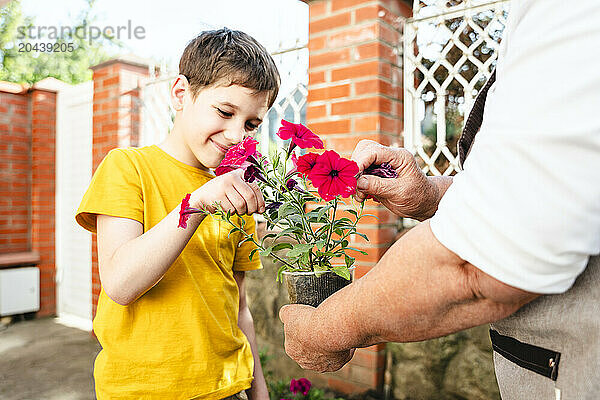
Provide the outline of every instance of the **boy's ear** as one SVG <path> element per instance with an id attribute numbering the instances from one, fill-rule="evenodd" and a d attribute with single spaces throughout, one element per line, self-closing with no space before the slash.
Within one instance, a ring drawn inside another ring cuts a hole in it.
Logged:
<path id="1" fill-rule="evenodd" d="M 180 74 L 176 78 L 172 86 L 170 91 L 171 99 L 172 104 L 175 111 L 181 111 L 183 108 L 186 94 L 188 94 L 190 87 L 189 83 L 186 77 Z"/>

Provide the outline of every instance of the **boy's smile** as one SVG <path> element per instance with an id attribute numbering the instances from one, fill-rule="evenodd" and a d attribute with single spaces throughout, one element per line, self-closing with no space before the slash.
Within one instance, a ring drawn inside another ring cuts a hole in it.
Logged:
<path id="1" fill-rule="evenodd" d="M 226 153 L 228 149 L 228 147 L 224 145 L 222 145 L 216 142 L 211 138 L 212 139 L 209 139 L 215 146 L 217 149 L 218 150 L 224 153 Z"/>
<path id="2" fill-rule="evenodd" d="M 239 143 L 247 136 L 255 134 L 268 109 L 268 92 L 258 92 L 238 85 L 223 86 L 217 85 L 204 88 L 199 91 L 194 99 L 189 89 L 189 85 L 185 77 L 179 76 L 171 88 L 171 95 L 176 114 L 173 129 L 164 142 L 158 146 L 178 160 L 194 167 L 205 169 L 217 167 L 230 147 Z"/>

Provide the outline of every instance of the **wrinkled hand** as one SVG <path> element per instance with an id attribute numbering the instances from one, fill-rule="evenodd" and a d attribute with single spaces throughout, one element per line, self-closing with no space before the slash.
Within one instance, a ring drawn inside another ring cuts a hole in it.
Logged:
<path id="1" fill-rule="evenodd" d="M 279 316 L 284 325 L 285 343 L 285 352 L 304 369 L 313 370 L 319 372 L 330 372 L 338 370 L 351 360 L 354 354 L 354 349 L 336 352 L 327 351 L 319 337 L 311 333 L 316 323 L 310 321 L 316 308 L 305 305 L 294 304 L 284 306 L 280 309 Z"/>
<path id="2" fill-rule="evenodd" d="M 203 185 L 191 194 L 190 205 L 196 208 L 204 208 L 213 213 L 215 210 L 213 204 L 216 202 L 220 203 L 224 211 L 230 211 L 239 215 L 247 214 L 260 213 L 264 212 L 265 208 L 265 203 L 264 198 L 256 182 L 250 183 L 245 182 L 243 178 L 244 171 L 241 168 L 216 177 Z"/>
<path id="3" fill-rule="evenodd" d="M 379 165 L 385 162 L 389 163 L 398 173 L 398 178 L 382 178 L 370 175 L 361 175 L 357 183 L 357 191 L 354 196 L 357 201 L 363 202 L 369 195 L 399 216 L 423 220 L 432 216 L 437 208 L 438 198 L 438 191 L 436 185 L 431 182 L 418 166 L 414 157 L 409 151 L 403 148 L 394 148 L 385 146 L 370 140 L 361 140 L 357 145 L 350 158 L 358 164 L 360 174 L 372 164 Z"/>

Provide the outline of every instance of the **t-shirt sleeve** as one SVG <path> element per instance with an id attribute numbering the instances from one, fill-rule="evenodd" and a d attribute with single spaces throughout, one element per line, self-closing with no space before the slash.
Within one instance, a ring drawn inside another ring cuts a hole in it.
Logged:
<path id="1" fill-rule="evenodd" d="M 113 149 L 106 156 L 95 171 L 90 184 L 83 197 L 75 216 L 77 223 L 90 232 L 96 232 L 96 218 L 98 214 L 127 218 L 135 220 L 143 224 L 143 200 L 139 173 L 134 164 L 123 149 Z"/>
<path id="2" fill-rule="evenodd" d="M 233 270 L 238 271 L 247 271 L 261 269 L 262 266 L 258 252 L 257 250 L 250 261 L 249 257 L 250 253 L 257 247 L 252 241 L 246 241 L 238 247 L 236 250 Z M 246 215 L 242 217 L 246 221 L 245 226 L 245 231 L 249 234 L 254 234 L 254 238 L 258 241 L 256 230 L 256 224 L 253 216 L 248 216 Z M 242 236 L 240 233 L 240 241 L 242 240 Z"/>
<path id="3" fill-rule="evenodd" d="M 600 14 L 600 7 L 596 1 L 584 1 L 572 10 L 567 7 L 550 8 L 543 2 L 517 3 L 511 12 L 519 21 L 507 25 L 505 54 L 501 54 L 497 66 L 497 80 L 488 93 L 482 127 L 476 137 L 463 171 L 456 175 L 430 223 L 433 234 L 446 247 L 487 274 L 511 286 L 537 293 L 560 293 L 568 290 L 586 266 L 590 256 L 600 252 L 600 121 L 597 108 L 600 103 L 599 52 L 590 53 L 580 50 L 600 41 L 597 19 Z M 555 79 L 565 71 L 578 71 L 565 80 Z"/>

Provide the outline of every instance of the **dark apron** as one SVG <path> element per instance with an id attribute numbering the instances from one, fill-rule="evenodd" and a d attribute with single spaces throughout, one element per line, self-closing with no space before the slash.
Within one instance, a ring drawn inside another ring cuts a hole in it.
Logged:
<path id="1" fill-rule="evenodd" d="M 562 294 L 541 296 L 525 306 L 509 317 L 491 324 L 490 335 L 494 352 L 494 361 L 497 380 L 503 400 L 547 400 L 600 400 L 600 256 L 590 257 L 587 267 L 568 291 Z M 467 120 L 458 145 L 460 165 L 463 165 L 482 123 L 487 92 L 496 80 L 495 70 L 486 84 L 479 93 Z"/>

